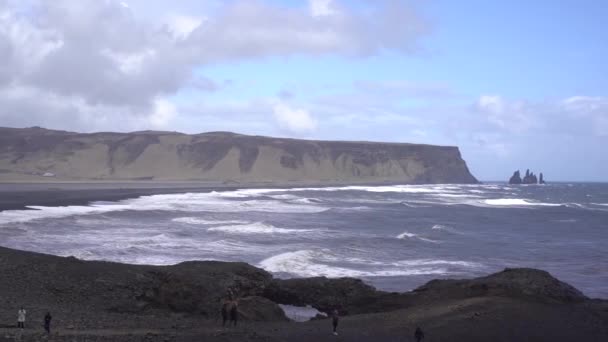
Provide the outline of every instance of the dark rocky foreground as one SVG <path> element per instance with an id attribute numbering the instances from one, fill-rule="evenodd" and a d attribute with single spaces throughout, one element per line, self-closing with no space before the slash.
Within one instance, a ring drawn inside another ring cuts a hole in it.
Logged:
<path id="1" fill-rule="evenodd" d="M 0 341 L 319 341 L 413 341 L 413 330 L 420 325 L 426 333 L 426 341 L 608 341 L 608 302 L 601 300 L 591 300 L 569 285 L 559 281 L 546 272 L 532 269 L 510 269 L 485 277 L 468 280 L 434 280 L 409 293 L 390 293 L 378 291 L 356 279 L 335 279 L 317 278 L 282 280 L 274 279 L 269 273 L 244 263 L 208 262 L 187 262 L 172 266 L 143 266 L 80 260 L 0 248 Z M 338 308 L 344 315 L 340 321 L 339 336 L 332 336 L 329 321 L 324 319 L 303 323 L 290 322 L 276 303 L 299 305 L 310 304 L 322 311 Z M 221 328 L 219 320 L 220 298 L 232 287 L 240 297 L 240 312 L 242 320 L 237 328 Z M 28 311 L 27 328 L 22 332 L 14 328 L 18 306 L 24 306 Z M 54 333 L 48 338 L 42 332 L 42 318 L 47 310 L 52 312 Z"/>

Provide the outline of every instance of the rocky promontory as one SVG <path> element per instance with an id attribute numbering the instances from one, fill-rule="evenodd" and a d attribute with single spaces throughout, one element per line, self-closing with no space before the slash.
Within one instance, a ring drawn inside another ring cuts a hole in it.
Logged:
<path id="1" fill-rule="evenodd" d="M 323 312 L 338 308 L 342 316 L 339 339 L 346 341 L 409 341 L 416 326 L 423 327 L 428 341 L 597 341 L 608 340 L 608 304 L 601 300 L 592 300 L 573 287 L 556 279 L 546 272 L 532 269 L 508 269 L 485 277 L 462 280 L 434 280 L 410 292 L 398 293 L 379 291 L 359 280 L 350 278 L 331 279 L 325 278 L 277 279 L 265 271 L 244 263 L 208 261 L 185 262 L 172 266 L 130 265 L 98 261 L 89 261 L 0 248 L 0 341 L 37 341 L 45 339 L 59 341 L 334 341 L 329 322 L 323 319 L 302 323 L 290 322 L 278 304 L 309 305 Z M 218 319 L 221 300 L 229 288 L 239 299 L 239 312 L 242 320 L 236 328 L 222 328 Z M 53 334 L 48 338 L 43 335 L 40 323 L 47 310 L 53 314 Z M 15 315 L 21 305 L 28 310 L 28 323 L 24 331 L 15 328 Z"/>
<path id="2" fill-rule="evenodd" d="M 124 133 L 101 132 L 89 134 L 50 130 L 36 127 L 20 129 L 0 127 L 0 181 L 156 181 L 189 181 L 237 184 L 291 182 L 306 182 L 327 183 L 346 182 L 350 184 L 360 182 L 437 183 L 478 183 L 469 171 L 457 147 L 416 144 L 355 141 L 331 141 L 305 140 L 244 135 L 227 132 L 213 132 L 189 135 L 175 132 L 163 132 L 151 131 Z"/>

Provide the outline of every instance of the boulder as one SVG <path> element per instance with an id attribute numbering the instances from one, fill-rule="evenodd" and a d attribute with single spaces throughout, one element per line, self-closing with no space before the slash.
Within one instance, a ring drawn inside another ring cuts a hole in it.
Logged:
<path id="1" fill-rule="evenodd" d="M 299 306 L 303 306 L 310 305 L 316 309 L 323 312 L 330 312 L 334 309 L 338 309 L 343 314 L 353 314 L 367 312 L 372 312 L 369 306 L 374 304 L 379 295 L 380 291 L 358 279 L 348 278 L 329 279 L 325 277 L 315 277 L 313 278 L 291 279 L 282 280 L 278 279 L 272 282 L 272 284 L 265 289 L 264 296 L 278 303 Z"/>
<path id="2" fill-rule="evenodd" d="M 239 319 L 250 321 L 289 321 L 281 307 L 274 302 L 266 298 L 258 296 L 252 296 L 239 299 L 238 312 L 239 310 Z"/>

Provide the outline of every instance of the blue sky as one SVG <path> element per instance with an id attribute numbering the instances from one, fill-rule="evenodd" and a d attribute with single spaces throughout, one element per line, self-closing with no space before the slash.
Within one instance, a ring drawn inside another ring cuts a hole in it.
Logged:
<path id="1" fill-rule="evenodd" d="M 474 175 L 483 180 L 505 180 L 518 168 L 545 172 L 547 180 L 608 181 L 608 106 L 608 1 L 374 1 L 321 0 L 177 1 L 69 1 L 45 2 L 0 0 L 0 63 L 0 121 L 0 125 L 19 127 L 37 125 L 52 128 L 82 131 L 174 130 L 193 133 L 223 129 L 242 133 L 317 139 L 395 141 L 459 146 Z"/>

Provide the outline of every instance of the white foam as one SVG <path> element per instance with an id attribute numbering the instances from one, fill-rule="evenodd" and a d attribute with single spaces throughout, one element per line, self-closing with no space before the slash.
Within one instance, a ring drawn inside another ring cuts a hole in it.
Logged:
<path id="1" fill-rule="evenodd" d="M 181 217 L 172 219 L 173 222 L 184 223 L 194 225 L 229 225 L 248 224 L 250 221 L 236 220 L 207 220 L 195 217 Z"/>
<path id="2" fill-rule="evenodd" d="M 264 223 L 260 222 L 256 222 L 256 223 L 240 225 L 231 225 L 209 228 L 206 230 L 212 232 L 222 232 L 232 234 L 291 234 L 304 233 L 315 232 L 315 230 L 305 229 L 294 229 L 280 228 Z"/>
<path id="3" fill-rule="evenodd" d="M 329 250 L 300 250 L 293 252 L 288 252 L 273 256 L 260 262 L 259 266 L 270 272 L 289 274 L 294 276 L 305 277 L 324 276 L 332 278 L 345 277 L 383 277 L 417 275 L 442 274 L 446 274 L 450 273 L 448 267 L 479 267 L 482 265 L 461 261 L 453 261 L 422 259 L 418 260 L 407 260 L 391 263 L 385 263 L 374 261 L 359 262 L 365 266 L 373 265 L 375 269 L 368 271 L 350 267 L 331 265 L 341 259 L 334 256 Z M 345 261 L 350 262 L 356 261 L 359 259 L 349 258 L 345 258 Z"/>
<path id="4" fill-rule="evenodd" d="M 404 233 L 399 234 L 396 238 L 400 239 L 411 238 L 416 237 L 416 234 L 411 233 L 407 232 L 402 232 Z"/>
<path id="5" fill-rule="evenodd" d="M 601 206 L 608 206 L 608 203 L 592 203 L 590 204 Z"/>
<path id="6" fill-rule="evenodd" d="M 100 202 L 87 206 L 67 206 L 59 207 L 29 206 L 30 210 L 9 210 L 0 212 L 0 224 L 24 222 L 48 218 L 59 218 L 82 215 L 86 215 L 129 210 L 136 211 L 160 211 L 211 212 L 267 212 L 290 213 L 317 213 L 330 209 L 311 202 L 291 203 L 272 200 L 256 200 L 240 201 L 229 198 L 231 194 L 216 192 L 211 193 L 189 193 L 143 196 L 138 198 L 125 200 L 117 202 Z M 278 189 L 261 189 L 257 191 L 274 191 Z M 258 193 L 252 190 L 245 193 Z M 245 194 L 236 194 L 240 196 Z"/>
<path id="7" fill-rule="evenodd" d="M 406 231 L 396 236 L 397 239 L 410 239 L 415 238 L 423 241 L 435 243 L 440 243 L 437 241 L 422 237 L 416 234 L 414 234 Z"/>
<path id="8" fill-rule="evenodd" d="M 433 225 L 431 229 L 436 230 L 450 230 L 450 228 L 446 226 L 438 224 L 434 225 Z"/>
<path id="9" fill-rule="evenodd" d="M 436 194 L 433 196 L 452 198 L 481 198 L 481 196 L 474 195 L 468 194 L 455 194 L 447 193 L 444 193 L 440 194 Z"/>
<path id="10" fill-rule="evenodd" d="M 33 210 L 8 210 L 0 212 L 0 224 L 11 223 L 20 223 L 45 218 L 60 218 L 79 215 L 84 215 L 104 213 L 115 211 L 129 210 L 130 206 L 117 203 L 116 204 L 106 205 L 99 204 L 88 206 L 64 206 L 56 207 L 30 206 L 26 207 Z"/>
<path id="11" fill-rule="evenodd" d="M 525 199 L 513 198 L 503 198 L 499 199 L 487 199 L 482 201 L 483 203 L 494 206 L 560 206 L 563 204 L 537 202 Z"/>

